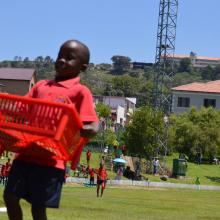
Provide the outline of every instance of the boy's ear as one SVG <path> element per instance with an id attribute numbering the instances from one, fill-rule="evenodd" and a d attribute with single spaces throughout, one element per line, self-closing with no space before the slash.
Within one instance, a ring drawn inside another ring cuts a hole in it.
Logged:
<path id="1" fill-rule="evenodd" d="M 81 66 L 81 70 L 84 71 L 87 69 L 88 65 L 89 64 L 84 64 Z"/>

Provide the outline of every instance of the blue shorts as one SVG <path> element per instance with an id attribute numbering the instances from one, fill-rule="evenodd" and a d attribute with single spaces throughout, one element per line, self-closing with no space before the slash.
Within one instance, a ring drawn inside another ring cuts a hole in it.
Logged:
<path id="1" fill-rule="evenodd" d="M 28 163 L 24 161 L 20 160 L 14 160 L 8 177 L 8 181 L 4 193 L 8 193 L 16 195 L 18 198 L 22 198 L 26 200 L 33 205 L 36 205 L 41 207 L 45 207 L 58 208 L 60 200 L 62 187 L 64 180 L 65 170 L 60 169 L 52 167 L 42 166 L 36 164 Z"/>

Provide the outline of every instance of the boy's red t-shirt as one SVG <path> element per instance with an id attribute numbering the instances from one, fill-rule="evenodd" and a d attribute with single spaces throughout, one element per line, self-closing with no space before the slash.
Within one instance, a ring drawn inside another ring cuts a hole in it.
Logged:
<path id="1" fill-rule="evenodd" d="M 97 178 L 100 180 L 106 180 L 107 176 L 107 173 L 105 168 L 99 168 Z"/>
<path id="2" fill-rule="evenodd" d="M 90 160 L 91 155 L 91 151 L 87 151 L 86 155 L 88 160 L 89 158 Z"/>
<path id="3" fill-rule="evenodd" d="M 90 169 L 89 172 L 90 177 L 94 177 L 95 174 L 94 169 Z"/>
<path id="4" fill-rule="evenodd" d="M 70 101 L 73 103 L 77 111 L 82 122 L 87 122 L 98 121 L 98 119 L 94 107 L 93 98 L 91 93 L 89 89 L 85 86 L 80 83 L 80 77 L 75 78 L 59 82 L 57 82 L 54 80 L 44 80 L 40 81 L 36 84 L 34 86 L 26 96 L 27 97 L 45 99 L 50 101 L 67 103 Z M 17 158 L 23 160 L 45 166 L 49 166 L 56 167 L 61 169 L 65 169 L 65 161 L 61 160 L 57 160 L 51 156 L 45 160 L 44 158 L 38 157 L 32 157 L 24 152 L 24 153 L 18 155 Z"/>
<path id="5" fill-rule="evenodd" d="M 8 173 L 10 171 L 12 164 L 10 162 L 6 162 L 5 166 Z"/>
<path id="6" fill-rule="evenodd" d="M 2 165 L 1 170 L 1 176 L 5 177 L 6 175 L 6 165 Z"/>

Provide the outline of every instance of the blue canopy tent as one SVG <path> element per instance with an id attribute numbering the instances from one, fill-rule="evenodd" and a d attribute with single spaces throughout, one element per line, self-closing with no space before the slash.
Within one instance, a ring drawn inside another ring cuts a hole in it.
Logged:
<path id="1" fill-rule="evenodd" d="M 127 162 L 127 161 L 121 158 L 117 158 L 113 159 L 113 162 L 118 163 L 126 164 Z"/>
<path id="2" fill-rule="evenodd" d="M 126 162 L 127 164 L 127 161 L 121 158 L 115 158 L 114 160 L 113 158 L 114 167 L 114 171 L 117 172 L 120 166 L 121 168 L 121 165 L 124 169 Z"/>

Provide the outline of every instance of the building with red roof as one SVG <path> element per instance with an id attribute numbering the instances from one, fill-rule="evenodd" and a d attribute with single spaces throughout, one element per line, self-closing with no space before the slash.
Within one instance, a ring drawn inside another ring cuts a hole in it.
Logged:
<path id="1" fill-rule="evenodd" d="M 192 52 L 188 55 L 178 54 L 174 54 L 173 57 L 167 58 L 170 59 L 171 59 L 175 62 L 173 63 L 179 64 L 181 60 L 185 58 L 189 58 L 191 61 L 193 67 L 198 68 L 203 68 L 207 66 L 216 67 L 214 66 L 220 65 L 220 58 L 212 57 L 202 56 L 198 56 L 194 53 Z"/>
<path id="2" fill-rule="evenodd" d="M 180 113 L 184 112 L 188 110 L 192 107 L 194 106 L 198 109 L 202 107 L 207 107 L 211 106 L 217 109 L 220 109 L 220 80 L 215 80 L 217 81 L 212 81 L 204 83 L 198 82 L 196 82 L 188 84 L 175 87 L 172 88 L 172 112 L 176 113 Z"/>

